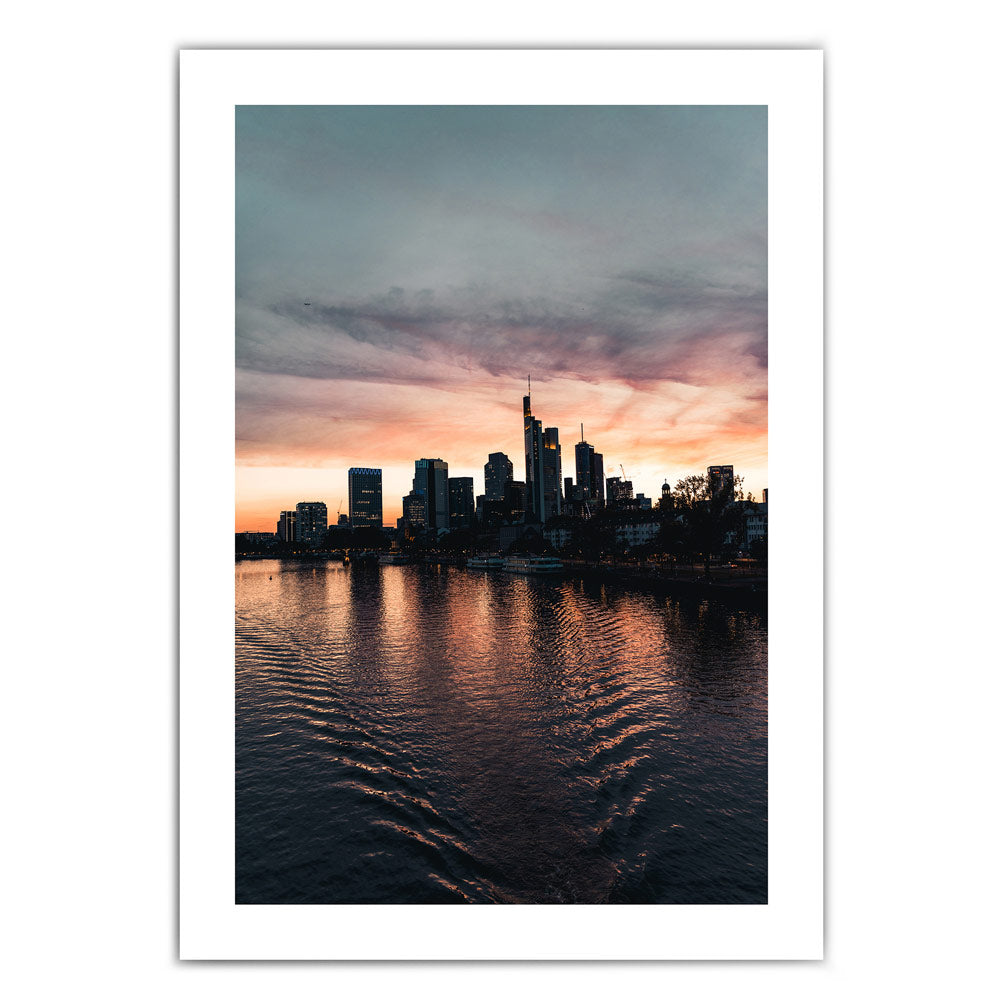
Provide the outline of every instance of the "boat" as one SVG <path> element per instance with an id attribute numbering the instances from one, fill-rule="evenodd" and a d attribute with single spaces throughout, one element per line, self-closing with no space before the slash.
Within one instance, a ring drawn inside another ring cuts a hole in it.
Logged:
<path id="1" fill-rule="evenodd" d="M 564 567 L 560 560 L 551 556 L 525 555 L 514 555 L 504 560 L 503 567 L 505 571 L 532 575 L 560 573 Z"/>
<path id="2" fill-rule="evenodd" d="M 475 556 L 469 557 L 466 564 L 467 568 L 486 569 L 499 569 L 503 568 L 504 560 L 502 556 L 496 555 L 486 555 L 484 556 Z"/>
<path id="3" fill-rule="evenodd" d="M 409 563 L 409 558 L 406 554 L 399 552 L 389 552 L 380 554 L 379 561 L 381 565 L 403 565 Z"/>

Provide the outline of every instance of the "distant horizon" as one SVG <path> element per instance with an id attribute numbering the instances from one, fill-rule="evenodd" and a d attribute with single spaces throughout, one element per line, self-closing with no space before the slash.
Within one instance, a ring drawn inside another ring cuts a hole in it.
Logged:
<path id="1" fill-rule="evenodd" d="M 483 467 L 492 451 L 508 454 L 517 480 L 525 479 L 521 401 L 531 374 L 533 411 L 545 427 L 559 428 L 564 477 L 575 479 L 574 446 L 580 434 L 604 456 L 605 478 L 622 474 L 655 502 L 662 483 L 730 464 L 757 498 L 767 486 L 767 118 L 765 107 L 264 107 L 236 108 L 236 531 L 273 531 L 280 512 L 302 501 L 325 501 L 331 522 L 348 511 L 347 468 L 383 469 L 383 524 L 395 524 L 419 458 L 441 458 L 453 477 L 472 476 L 476 496 L 485 492 Z"/>

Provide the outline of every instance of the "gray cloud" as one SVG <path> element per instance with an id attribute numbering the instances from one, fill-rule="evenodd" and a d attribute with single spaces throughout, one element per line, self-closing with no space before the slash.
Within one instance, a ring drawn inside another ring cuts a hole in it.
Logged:
<path id="1" fill-rule="evenodd" d="M 747 373 L 766 365 L 766 291 L 743 284 L 710 283 L 695 275 L 628 273 L 601 283 L 597 294 L 571 302 L 536 296 L 524 300 L 478 287 L 443 294 L 407 293 L 398 288 L 366 299 L 331 302 L 284 302 L 257 309 L 241 309 L 236 363 L 249 370 L 314 377 L 423 382 L 439 380 L 438 367 L 451 365 L 493 376 L 519 374 L 528 366 L 541 373 L 591 380 L 616 379 L 634 384 L 665 379 L 698 384 L 714 376 L 703 360 L 719 347 L 733 352 L 722 368 Z"/>

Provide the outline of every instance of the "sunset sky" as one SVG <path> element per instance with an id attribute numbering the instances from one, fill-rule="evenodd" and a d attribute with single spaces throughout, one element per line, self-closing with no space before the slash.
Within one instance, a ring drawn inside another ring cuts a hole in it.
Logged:
<path id="1" fill-rule="evenodd" d="M 334 522 L 340 502 L 347 513 L 347 468 L 357 465 L 383 468 L 384 523 L 395 524 L 418 457 L 443 458 L 453 476 L 473 476 L 476 495 L 484 491 L 484 464 L 490 451 L 507 452 L 519 480 L 525 477 L 521 402 L 530 372 L 534 415 L 560 430 L 564 476 L 575 476 L 573 446 L 581 434 L 604 455 L 605 476 L 627 474 L 637 491 L 658 498 L 662 482 L 729 463 L 758 497 L 767 483 L 767 276 L 766 107 L 239 107 L 236 117 L 236 530 L 274 530 L 279 512 L 305 500 L 324 500 Z"/>

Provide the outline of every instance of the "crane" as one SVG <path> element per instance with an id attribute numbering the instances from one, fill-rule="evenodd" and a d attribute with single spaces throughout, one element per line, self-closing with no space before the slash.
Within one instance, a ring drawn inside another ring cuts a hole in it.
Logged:
<path id="1" fill-rule="evenodd" d="M 620 464 L 620 468 L 622 473 L 622 477 L 623 481 L 627 481 L 627 476 L 624 469 L 623 465 Z"/>

